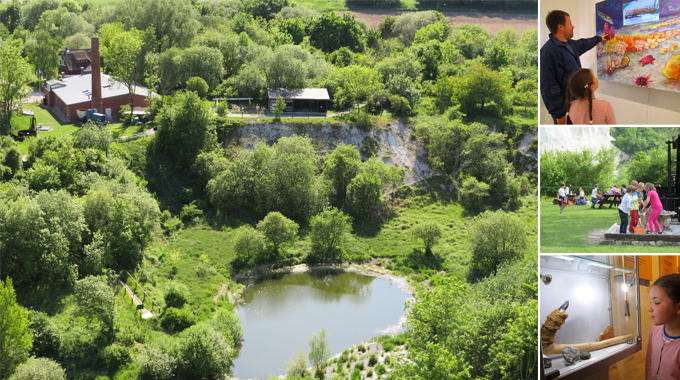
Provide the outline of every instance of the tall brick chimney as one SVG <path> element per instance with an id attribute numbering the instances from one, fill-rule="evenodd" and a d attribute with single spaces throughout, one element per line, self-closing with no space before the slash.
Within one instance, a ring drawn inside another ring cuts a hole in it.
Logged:
<path id="1" fill-rule="evenodd" d="M 92 108 L 96 109 L 98 113 L 103 113 L 102 95 L 102 91 L 100 67 L 99 41 L 98 37 L 93 37 L 91 41 L 91 55 L 92 63 L 91 61 L 92 73 L 92 91 L 91 89 L 92 97 Z"/>

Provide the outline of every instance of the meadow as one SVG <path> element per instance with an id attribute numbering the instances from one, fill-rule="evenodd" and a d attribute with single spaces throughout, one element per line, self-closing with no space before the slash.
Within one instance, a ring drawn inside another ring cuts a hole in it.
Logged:
<path id="1" fill-rule="evenodd" d="M 559 212 L 559 206 L 552 204 L 552 199 L 543 198 L 540 202 L 540 253 L 678 253 L 678 246 L 669 246 L 655 247 L 648 245 L 641 247 L 610 244 L 598 242 L 604 238 L 604 232 L 614 224 L 620 221 L 617 208 L 605 206 L 601 209 L 592 209 L 588 206 L 567 206 L 561 216 Z"/>

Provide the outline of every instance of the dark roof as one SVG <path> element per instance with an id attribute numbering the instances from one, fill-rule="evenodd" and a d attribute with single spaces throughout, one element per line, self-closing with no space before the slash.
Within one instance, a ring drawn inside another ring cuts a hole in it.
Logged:
<path id="1" fill-rule="evenodd" d="M 80 49 L 76 50 L 62 51 L 58 53 L 62 58 L 68 71 L 76 71 L 83 67 L 87 70 L 91 70 L 91 49 Z M 103 68 L 103 62 L 100 56 L 100 63 Z"/>
<path id="2" fill-rule="evenodd" d="M 329 95 L 327 89 L 323 88 L 300 88 L 302 89 L 294 88 L 267 88 L 268 94 L 268 99 L 276 99 L 280 96 L 285 99 L 294 99 L 317 100 L 330 100 Z"/>

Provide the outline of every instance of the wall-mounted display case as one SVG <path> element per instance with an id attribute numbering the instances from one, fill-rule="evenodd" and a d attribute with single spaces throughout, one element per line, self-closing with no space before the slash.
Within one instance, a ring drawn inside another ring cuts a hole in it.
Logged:
<path id="1" fill-rule="evenodd" d="M 540 256 L 540 270 L 539 295 L 540 299 L 539 322 L 544 324 L 541 327 L 541 353 L 544 358 L 549 358 L 550 365 L 541 360 L 541 379 L 583 379 L 641 350 L 642 345 L 640 320 L 638 262 L 636 256 Z M 570 366 L 561 353 L 565 346 L 575 347 L 590 353 L 590 359 L 580 359 Z M 566 309 L 557 312 L 561 307 Z"/>

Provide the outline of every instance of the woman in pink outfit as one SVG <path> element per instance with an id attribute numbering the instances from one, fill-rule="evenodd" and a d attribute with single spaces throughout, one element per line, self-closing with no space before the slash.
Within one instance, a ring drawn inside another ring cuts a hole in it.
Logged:
<path id="1" fill-rule="evenodd" d="M 672 274 L 658 278 L 649 289 L 649 295 L 651 304 L 648 310 L 653 324 L 650 329 L 646 359 L 645 380 L 654 380 L 661 379 L 665 380 L 680 379 L 680 274 Z"/>
<path id="2" fill-rule="evenodd" d="M 662 234 L 662 230 L 659 224 L 657 219 L 663 210 L 663 206 L 661 202 L 658 194 L 653 184 L 648 182 L 645 186 L 645 190 L 647 191 L 647 200 L 644 202 L 643 211 L 648 210 L 648 204 L 651 208 L 648 215 L 648 222 L 650 233 L 654 234 L 655 226 L 658 234 Z"/>
<path id="3" fill-rule="evenodd" d="M 567 109 L 568 122 L 575 125 L 584 124 L 617 124 L 613 109 L 609 102 L 603 100 L 595 99 L 594 94 L 599 85 L 599 82 L 590 69 L 580 69 L 573 73 L 568 82 L 567 99 L 568 111 Z"/>

